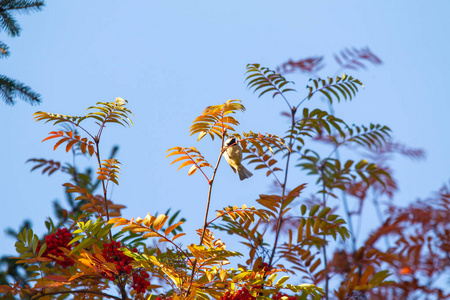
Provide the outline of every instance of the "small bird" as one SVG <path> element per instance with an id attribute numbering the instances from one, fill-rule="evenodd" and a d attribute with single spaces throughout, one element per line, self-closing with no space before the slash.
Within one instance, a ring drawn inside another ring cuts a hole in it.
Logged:
<path id="1" fill-rule="evenodd" d="M 224 146 L 226 149 L 223 155 L 228 163 L 231 167 L 235 173 L 238 172 L 240 180 L 243 180 L 252 176 L 253 174 L 248 170 L 241 164 L 242 158 L 242 148 L 238 145 L 235 137 L 229 137 L 225 142 Z"/>

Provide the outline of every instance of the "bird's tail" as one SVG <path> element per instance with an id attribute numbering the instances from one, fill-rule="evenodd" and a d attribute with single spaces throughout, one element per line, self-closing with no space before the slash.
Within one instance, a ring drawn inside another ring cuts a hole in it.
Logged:
<path id="1" fill-rule="evenodd" d="M 245 180 L 243 179 L 249 178 L 254 175 L 242 165 L 240 165 L 239 168 L 238 172 L 240 180 Z"/>

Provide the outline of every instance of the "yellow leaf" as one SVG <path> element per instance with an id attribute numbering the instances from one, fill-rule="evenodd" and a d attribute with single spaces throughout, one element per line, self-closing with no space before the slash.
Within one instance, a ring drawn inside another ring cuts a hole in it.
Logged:
<path id="1" fill-rule="evenodd" d="M 311 222 L 309 218 L 306 221 L 305 228 L 306 232 L 305 230 L 305 235 L 306 239 L 310 239 L 311 237 Z"/>
<path id="2" fill-rule="evenodd" d="M 313 230 L 314 234 L 318 234 L 321 221 L 320 223 L 320 219 L 315 219 L 314 226 L 313 225 Z"/>
<path id="3" fill-rule="evenodd" d="M 163 214 L 160 214 L 153 223 L 153 227 L 156 231 L 160 230 L 166 221 L 167 221 L 168 217 Z"/>
<path id="4" fill-rule="evenodd" d="M 198 167 L 196 165 L 192 165 L 188 172 L 188 175 L 192 175 L 197 171 Z"/>
<path id="5" fill-rule="evenodd" d="M 298 227 L 297 243 L 300 243 L 303 239 L 303 227 L 301 221 Z"/>
<path id="6" fill-rule="evenodd" d="M 145 226 L 150 227 L 153 223 L 156 218 L 153 216 L 152 216 L 148 213 L 144 220 L 144 224 Z"/>
<path id="7" fill-rule="evenodd" d="M 161 235 L 155 232 L 149 232 L 145 234 L 144 233 L 143 238 L 157 237 L 161 237 L 159 236 Z"/>

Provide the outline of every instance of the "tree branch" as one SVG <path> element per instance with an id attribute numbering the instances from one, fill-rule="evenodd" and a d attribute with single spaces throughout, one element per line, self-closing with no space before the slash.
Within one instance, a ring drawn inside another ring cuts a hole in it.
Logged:
<path id="1" fill-rule="evenodd" d="M 115 296 L 100 292 L 96 291 L 82 290 L 73 290 L 71 291 L 51 292 L 41 294 L 36 297 L 31 298 L 31 300 L 35 300 L 49 295 L 53 295 L 72 294 L 89 294 L 98 295 L 112 299 L 122 300 L 124 299 Z"/>

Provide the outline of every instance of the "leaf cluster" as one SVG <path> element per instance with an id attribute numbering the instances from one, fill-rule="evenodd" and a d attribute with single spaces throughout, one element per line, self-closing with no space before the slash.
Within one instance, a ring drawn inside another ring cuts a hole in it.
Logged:
<path id="1" fill-rule="evenodd" d="M 183 224 L 183 220 L 177 223 L 170 226 L 163 231 L 165 232 L 160 232 L 160 231 L 169 218 L 169 217 L 163 214 L 156 217 L 149 214 L 143 219 L 139 217 L 134 220 L 128 220 L 124 218 L 114 218 L 109 221 L 109 224 L 111 224 L 115 227 L 120 226 L 124 226 L 121 231 L 129 231 L 135 233 L 142 234 L 142 238 L 159 237 L 159 242 L 172 242 L 176 239 L 186 234 L 184 233 L 175 234 L 172 238 L 169 239 L 168 236 L 170 234 L 178 227 Z"/>
<path id="2" fill-rule="evenodd" d="M 345 201 L 345 195 L 360 195 L 361 204 L 367 196 L 369 187 L 392 186 L 389 169 L 384 160 L 369 162 L 367 158 L 340 159 L 338 150 L 345 146 L 370 153 L 386 153 L 390 131 L 387 126 L 376 124 L 350 126 L 330 112 L 318 109 L 299 109 L 300 105 L 318 92 L 330 103 L 353 99 L 363 83 L 350 76 L 322 79 L 312 79 L 305 98 L 296 106 L 291 106 L 285 97 L 291 83 L 281 75 L 255 63 L 247 66 L 246 80 L 249 88 L 261 95 L 281 96 L 290 108 L 290 126 L 284 138 L 270 134 L 237 132 L 239 123 L 234 114 L 246 110 L 240 100 L 230 100 L 219 105 L 209 106 L 192 123 L 190 135 L 198 134 L 197 142 L 207 136 L 221 140 L 215 167 L 194 147 L 173 147 L 166 152 L 173 160 L 171 164 L 180 163 L 178 170 L 189 166 L 188 176 L 199 170 L 207 178 L 209 190 L 203 227 L 196 230 L 201 240 L 196 244 L 181 245 L 183 219 L 176 221 L 179 211 L 169 218 L 169 210 L 164 214 L 147 214 L 145 218 L 125 218 L 120 214 L 124 206 L 115 204 L 107 198 L 109 181 L 118 185 L 120 164 L 116 158 L 101 160 L 99 144 L 103 129 L 112 122 L 126 127 L 132 124 L 125 99 L 117 98 L 115 102 L 100 102 L 89 108 L 86 116 L 78 117 L 37 112 L 34 119 L 55 124 L 69 124 L 87 133 L 85 139 L 74 130 L 52 131 L 45 140 L 57 139 L 54 150 L 66 142 L 66 150 L 97 158 L 96 178 L 87 173 L 85 182 L 70 165 L 63 166 L 54 160 L 32 159 L 33 167 L 49 175 L 60 171 L 73 175 L 73 182 L 64 184 L 68 194 L 81 204 L 79 214 L 70 215 L 69 227 L 74 236 L 70 244 L 74 249 L 61 248 L 65 256 L 74 261 L 74 266 L 65 269 L 56 266 L 57 257 L 42 257 L 46 246 L 29 228 L 19 234 L 16 246 L 20 255 L 19 263 L 26 265 L 36 282 L 35 286 L 1 285 L 0 292 L 32 295 L 37 298 L 59 294 L 62 299 L 71 293 L 76 298 L 95 299 L 101 297 L 128 299 L 128 288 L 138 274 L 147 274 L 160 284 L 149 284 L 146 291 L 153 292 L 163 285 L 172 289 L 161 298 L 182 299 L 219 299 L 227 293 L 232 295 L 244 290 L 257 299 L 269 299 L 282 291 L 296 294 L 296 299 L 319 299 L 330 294 L 329 281 L 333 275 L 341 274 L 341 283 L 334 293 L 338 299 L 361 296 L 389 297 L 388 288 L 394 288 L 396 295 L 411 296 L 413 288 L 445 298 L 444 292 L 419 283 L 419 273 L 432 277 L 437 271 L 446 267 L 450 245 L 447 241 L 450 204 L 450 194 L 446 188 L 435 199 L 402 209 L 390 208 L 388 220 L 365 241 L 363 247 L 347 250 L 337 249 L 329 261 L 330 246 L 336 243 L 344 244 L 354 240 L 350 211 L 345 221 L 327 201 L 337 199 Z M 226 137 L 234 137 L 244 154 L 245 161 L 275 177 L 278 191 L 259 195 L 256 208 L 245 205 L 227 207 L 218 211 L 215 217 L 208 219 L 213 184 L 222 156 L 230 145 L 225 143 Z M 290 158 L 297 155 L 297 169 L 316 178 L 312 199 L 304 197 L 305 184 L 296 183 L 293 189 L 288 188 Z M 249 250 L 244 264 L 238 263 L 237 268 L 228 267 L 231 262 L 242 257 L 242 253 L 227 249 L 225 243 L 214 235 L 213 229 L 226 232 L 239 240 Z M 121 241 L 122 247 L 113 251 L 127 255 L 131 272 L 124 272 L 104 254 L 107 244 L 113 241 Z M 321 67 L 323 59 L 319 57 L 288 65 L 312 74 Z M 369 58 L 368 54 L 347 51 L 346 55 L 354 60 L 340 64 L 342 68 L 362 67 L 356 60 Z M 332 149 L 330 155 L 322 156 L 309 145 L 317 141 L 327 143 Z M 82 126 L 87 118 L 95 122 L 99 131 L 93 135 Z M 389 237 L 394 244 L 383 250 L 378 244 L 380 239 Z M 134 290 L 130 293 L 134 299 L 157 298 Z M 301 274 L 300 284 L 293 284 L 285 274 Z M 119 290 L 121 298 L 104 293 L 113 286 Z M 94 193 L 92 180 L 102 189 L 102 195 Z M 46 223 L 51 233 L 58 227 L 51 220 Z M 206 168 L 212 168 L 212 176 L 205 173 Z M 387 280 L 389 276 L 396 276 L 397 282 Z M 273 243 L 268 242 L 272 234 L 276 235 Z M 325 290 L 317 286 L 325 281 Z M 336 190 L 343 191 L 343 196 L 337 195 Z"/>
<path id="3" fill-rule="evenodd" d="M 337 76 L 335 79 L 329 77 L 326 79 L 309 79 L 312 84 L 310 87 L 308 84 L 307 88 L 309 91 L 307 98 L 308 100 L 312 98 L 312 96 L 318 92 L 325 96 L 331 104 L 333 101 L 333 96 L 340 102 L 343 96 L 344 100 L 351 100 L 355 96 L 358 91 L 358 86 L 363 87 L 363 84 L 359 80 L 345 74 L 343 74 L 342 77 Z"/>
<path id="4" fill-rule="evenodd" d="M 99 195 L 94 195 L 89 192 L 86 188 L 82 188 L 76 185 L 70 183 L 66 183 L 63 185 L 67 188 L 65 192 L 70 193 L 80 194 L 73 199 L 76 201 L 83 201 L 83 206 L 79 209 L 88 213 L 95 213 L 99 217 L 103 217 L 108 215 L 113 216 L 121 216 L 121 210 L 126 207 L 123 205 L 115 204 L 110 200 L 105 200 L 103 196 Z"/>
<path id="5" fill-rule="evenodd" d="M 66 149 L 65 147 L 66 152 L 69 152 L 75 144 L 79 145 L 82 153 L 84 154 L 88 153 L 91 157 L 96 153 L 95 149 L 95 145 L 93 141 L 89 141 L 86 137 L 83 138 L 79 135 L 74 135 L 72 131 L 66 131 L 68 132 L 60 131 L 51 131 L 48 137 L 42 141 L 46 141 L 52 139 L 59 138 L 59 139 L 54 146 L 52 150 L 56 150 L 63 143 L 67 142 Z"/>
<path id="6" fill-rule="evenodd" d="M 284 97 L 282 94 L 291 91 L 296 91 L 293 89 L 285 87 L 293 82 L 288 81 L 281 75 L 265 67 L 261 67 L 260 64 L 247 64 L 247 70 L 246 75 L 247 87 L 250 89 L 254 89 L 254 92 L 259 91 L 258 97 L 260 97 L 267 93 L 272 93 L 272 98 L 275 98 L 275 96 L 280 95 Z"/>
<path id="7" fill-rule="evenodd" d="M 193 122 L 190 129 L 190 135 L 198 134 L 197 142 L 207 135 L 209 135 L 213 141 L 215 136 L 221 139 L 224 137 L 226 131 L 231 132 L 236 130 L 233 126 L 239 125 L 239 123 L 232 115 L 239 111 L 243 112 L 245 109 L 240 100 L 229 100 L 222 104 L 207 107 Z"/>
<path id="8" fill-rule="evenodd" d="M 170 165 L 171 165 L 177 162 L 183 161 L 177 170 L 179 170 L 184 167 L 191 165 L 191 167 L 188 172 L 188 175 L 192 175 L 199 169 L 206 167 L 212 167 L 205 159 L 196 148 L 192 147 L 188 148 L 179 147 L 175 147 L 167 150 L 169 153 L 165 158 L 175 155 L 179 155 L 179 157 L 172 161 Z"/>
<path id="9" fill-rule="evenodd" d="M 381 59 L 376 55 L 367 47 L 359 49 L 353 48 L 347 48 L 334 55 L 335 61 L 337 62 L 341 69 L 350 69 L 352 70 L 367 69 L 366 63 L 370 63 L 373 65 L 378 65 L 382 64 Z"/>

